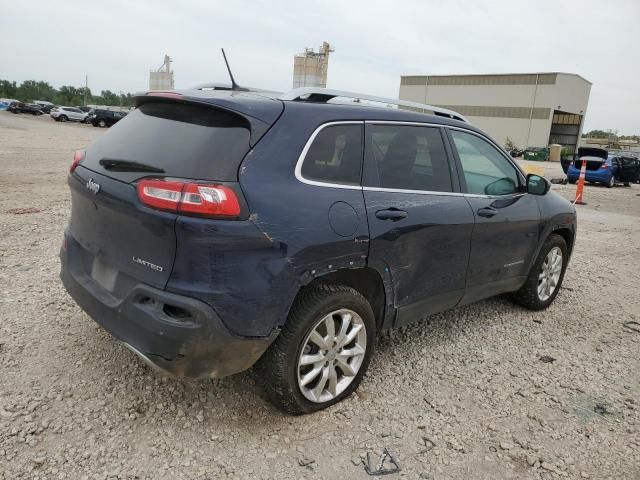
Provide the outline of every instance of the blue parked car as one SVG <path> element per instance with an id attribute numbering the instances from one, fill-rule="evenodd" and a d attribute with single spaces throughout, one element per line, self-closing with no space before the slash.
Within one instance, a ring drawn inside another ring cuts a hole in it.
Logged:
<path id="1" fill-rule="evenodd" d="M 579 178 L 582 165 L 582 161 L 586 161 L 586 175 L 585 180 L 594 183 L 604 183 L 609 189 L 615 185 L 618 172 L 619 160 L 616 156 L 608 154 L 607 150 L 593 147 L 580 147 L 576 156 L 577 160 L 575 160 L 569 164 L 566 174 L 570 183 L 576 183 Z"/>

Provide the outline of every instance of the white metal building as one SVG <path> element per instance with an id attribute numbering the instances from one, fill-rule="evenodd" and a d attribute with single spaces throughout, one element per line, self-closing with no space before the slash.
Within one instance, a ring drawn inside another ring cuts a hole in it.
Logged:
<path id="1" fill-rule="evenodd" d="M 559 144 L 572 150 L 578 145 L 590 94 L 591 82 L 576 74 L 554 72 L 548 73 L 468 75 L 426 76 L 401 76 L 399 98 L 451 109 L 465 116 L 472 123 L 486 132 L 503 146 L 508 138 L 519 148 L 532 147 L 545 147 L 551 144 Z"/>

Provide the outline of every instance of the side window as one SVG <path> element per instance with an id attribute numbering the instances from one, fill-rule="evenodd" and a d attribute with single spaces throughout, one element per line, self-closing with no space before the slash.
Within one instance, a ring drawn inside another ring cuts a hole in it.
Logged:
<path id="1" fill-rule="evenodd" d="M 318 133 L 306 154 L 302 164 L 301 173 L 305 179 L 329 183 L 352 185 L 360 185 L 362 158 L 362 125 L 351 124 L 330 126 L 323 129 Z"/>
<path id="2" fill-rule="evenodd" d="M 509 162 L 495 147 L 485 140 L 475 135 L 455 130 L 450 131 L 461 162 L 468 193 L 483 195 L 506 195 L 516 193 L 519 185 L 518 176 L 515 168 Z"/>
<path id="3" fill-rule="evenodd" d="M 434 127 L 409 126 L 403 125 L 370 125 L 367 131 L 367 166 L 364 185 L 368 186 L 394 189 L 448 192 L 452 191 L 450 168 L 442 136 L 440 130 Z"/>

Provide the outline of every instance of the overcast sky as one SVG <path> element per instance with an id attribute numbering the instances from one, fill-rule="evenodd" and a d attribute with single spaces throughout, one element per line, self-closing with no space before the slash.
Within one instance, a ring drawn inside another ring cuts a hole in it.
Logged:
<path id="1" fill-rule="evenodd" d="M 584 130 L 614 128 L 621 134 L 640 134 L 640 0 L 588 1 L 518 1 L 508 0 L 426 1 L 353 1 L 343 0 L 307 1 L 121 0 L 96 1 L 78 0 L 23 0 L 3 5 L 0 32 L 0 78 L 21 81 L 27 79 L 46 80 L 56 87 L 65 84 L 80 86 L 86 73 L 93 93 L 105 90 L 132 92 L 148 88 L 148 71 L 161 66 L 165 52 L 174 59 L 176 88 L 185 88 L 204 82 L 228 82 L 219 47 L 225 47 L 237 82 L 244 85 L 284 91 L 292 87 L 293 54 L 327 41 L 336 46 L 329 63 L 328 87 L 398 98 L 400 75 L 533 72 L 559 71 L 577 73 L 593 83 Z"/>

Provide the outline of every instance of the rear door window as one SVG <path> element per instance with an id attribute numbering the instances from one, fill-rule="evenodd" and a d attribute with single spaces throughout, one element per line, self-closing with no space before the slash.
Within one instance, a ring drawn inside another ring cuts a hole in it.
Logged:
<path id="1" fill-rule="evenodd" d="M 144 104 L 124 117 L 112 128 L 97 139 L 87 152 L 87 156 L 82 165 L 88 168 L 124 181 L 130 181 L 149 175 L 149 171 L 133 171 L 116 167 L 105 168 L 108 160 L 120 160 L 152 167 L 162 176 L 182 178 L 227 181 L 237 181 L 240 163 L 249 150 L 250 126 L 242 117 L 219 108 L 173 102 L 155 102 Z"/>
<path id="2" fill-rule="evenodd" d="M 362 124 L 346 124 L 342 125 L 334 125 L 323 128 L 314 138 L 304 158 L 301 170 L 302 177 L 308 180 L 326 183 L 346 185 L 360 185 L 363 152 L 362 151 Z"/>
<path id="3" fill-rule="evenodd" d="M 369 125 L 367 129 L 367 150 L 365 181 L 365 186 L 399 190 L 411 190 L 441 192 L 452 192 L 450 164 L 448 160 L 444 142 L 440 129 L 436 127 L 397 125 Z"/>

